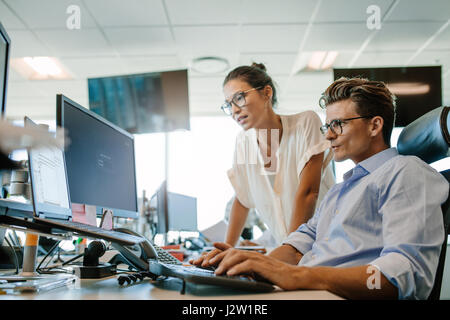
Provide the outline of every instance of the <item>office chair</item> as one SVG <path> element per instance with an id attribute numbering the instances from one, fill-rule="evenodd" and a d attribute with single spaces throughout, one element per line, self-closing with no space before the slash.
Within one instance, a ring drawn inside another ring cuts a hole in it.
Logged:
<path id="1" fill-rule="evenodd" d="M 414 155 L 420 158 L 427 163 L 431 163 L 450 156 L 450 136 L 449 132 L 450 124 L 450 107 L 443 106 L 435 109 L 418 118 L 403 129 L 398 139 L 397 148 L 399 153 L 405 155 Z M 439 300 L 443 275 L 450 221 L 450 196 L 442 206 L 444 221 L 445 238 L 442 246 L 436 275 L 433 288 L 427 300 Z M 450 169 L 440 172 L 450 183 Z"/>

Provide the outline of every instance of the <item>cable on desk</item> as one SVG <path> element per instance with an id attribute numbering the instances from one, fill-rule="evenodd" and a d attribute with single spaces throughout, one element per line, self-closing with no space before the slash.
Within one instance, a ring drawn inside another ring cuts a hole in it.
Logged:
<path id="1" fill-rule="evenodd" d="M 15 268 L 16 268 L 15 274 L 18 274 L 19 272 L 19 263 L 17 255 L 14 248 L 11 244 L 9 240 L 8 240 L 6 236 L 4 239 L 5 239 L 8 245 L 11 249 L 13 252 L 15 264 Z"/>
<path id="2" fill-rule="evenodd" d="M 80 258 L 85 254 L 83 253 L 80 254 L 62 263 L 62 266 L 67 265 L 76 260 Z"/>
<path id="3" fill-rule="evenodd" d="M 139 281 L 142 281 L 147 277 L 155 281 L 158 277 L 150 272 L 146 271 L 138 271 L 140 272 L 132 273 L 126 273 L 119 276 L 117 280 L 119 285 L 122 286 L 126 284 L 126 285 L 133 284 Z"/>
<path id="4" fill-rule="evenodd" d="M 36 269 L 36 272 L 41 273 L 40 271 L 42 270 L 41 267 L 42 264 L 46 259 L 55 249 L 59 244 L 62 241 L 60 240 L 58 241 L 57 241 L 47 253 L 42 260 L 41 260 Z M 48 264 L 47 262 L 46 267 Z"/>

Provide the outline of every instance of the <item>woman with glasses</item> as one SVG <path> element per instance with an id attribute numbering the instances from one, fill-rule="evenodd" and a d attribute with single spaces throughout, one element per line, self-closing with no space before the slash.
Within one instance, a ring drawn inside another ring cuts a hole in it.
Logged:
<path id="1" fill-rule="evenodd" d="M 280 245 L 290 232 L 294 231 L 313 215 L 316 204 L 335 182 L 329 161 L 329 143 L 320 132 L 321 120 L 313 110 L 291 115 L 280 115 L 275 113 L 273 106 L 277 104 L 276 89 L 271 78 L 266 72 L 264 65 L 255 63 L 250 66 L 240 66 L 230 72 L 224 80 L 223 89 L 225 100 L 222 110 L 233 118 L 244 130 L 237 136 L 233 166 L 227 173 L 234 188 L 236 196 L 231 211 L 225 243 L 232 246 L 236 245 L 245 223 L 250 208 L 255 208 L 263 221 L 268 227 L 276 244 Z"/>

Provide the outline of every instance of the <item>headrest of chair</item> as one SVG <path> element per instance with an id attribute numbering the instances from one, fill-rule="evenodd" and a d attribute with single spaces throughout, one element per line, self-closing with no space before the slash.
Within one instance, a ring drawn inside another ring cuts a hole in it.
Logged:
<path id="1" fill-rule="evenodd" d="M 403 129 L 398 139 L 397 148 L 399 153 L 405 155 L 413 155 L 417 156 L 427 163 L 431 163 L 449 156 L 450 138 L 449 130 L 450 122 L 450 107 L 443 106 L 435 109 L 425 114 L 411 123 Z"/>

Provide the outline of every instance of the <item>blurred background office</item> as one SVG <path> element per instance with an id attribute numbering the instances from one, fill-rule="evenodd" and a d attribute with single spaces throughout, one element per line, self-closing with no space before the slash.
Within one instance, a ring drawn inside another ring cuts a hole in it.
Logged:
<path id="1" fill-rule="evenodd" d="M 235 139 L 240 127 L 219 109 L 223 101 L 222 84 L 225 75 L 236 66 L 253 62 L 264 63 L 279 88 L 279 114 L 289 114 L 314 109 L 324 121 L 325 114 L 318 104 L 319 96 L 335 77 L 333 69 L 430 66 L 439 67 L 439 103 L 427 105 L 430 109 L 450 103 L 450 2 L 446 0 L 282 0 L 278 1 L 260 0 L 126 0 L 0 0 L 0 19 L 12 40 L 6 112 L 7 119 L 20 123 L 25 115 L 55 128 L 55 94 L 62 93 L 85 107 L 92 106 L 92 98 L 89 94 L 87 79 L 178 70 L 187 70 L 189 129 L 176 128 L 167 134 L 163 132 L 135 133 L 136 173 L 139 197 L 145 191 L 147 195 L 152 195 L 167 178 L 169 191 L 197 198 L 197 223 L 199 231 L 223 220 L 225 207 L 234 193 L 225 172 L 231 165 Z M 351 168 L 353 163 L 346 162 L 335 166 L 337 181 L 341 181 L 343 172 Z M 393 147 L 400 128 L 393 133 Z"/>

